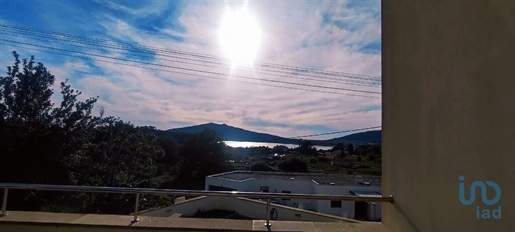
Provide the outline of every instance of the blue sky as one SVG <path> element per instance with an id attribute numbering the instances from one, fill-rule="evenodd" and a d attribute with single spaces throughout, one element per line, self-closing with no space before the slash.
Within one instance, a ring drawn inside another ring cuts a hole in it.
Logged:
<path id="1" fill-rule="evenodd" d="M 87 1 L 83 0 L 69 1 L 36 0 L 28 1 L 0 0 L 0 23 L 11 28 L 0 27 L 0 75 L 5 75 L 5 67 L 13 63 L 11 52 L 16 49 L 24 58 L 34 54 L 37 61 L 43 62 L 56 77 L 55 93 L 61 80 L 68 79 L 73 87 L 83 92 L 83 98 L 98 96 L 97 111 L 101 105 L 108 115 L 114 115 L 138 125 L 150 125 L 166 129 L 210 122 L 223 123 L 251 130 L 288 137 L 377 126 L 381 126 L 381 100 L 378 94 L 364 94 L 334 89 L 348 89 L 372 92 L 381 92 L 380 86 L 360 86 L 369 83 L 366 78 L 381 76 L 381 52 L 380 1 L 371 0 L 355 1 L 247 1 L 247 8 L 260 33 L 257 50 L 250 71 L 242 67 L 222 66 L 203 61 L 196 63 L 162 53 L 169 50 L 227 58 L 219 33 L 224 13 L 229 9 L 240 9 L 244 1 Z M 315 76 L 298 76 L 299 72 L 269 74 L 255 65 L 265 63 L 320 69 L 333 72 L 366 75 L 364 79 L 352 79 L 331 75 L 328 80 Z M 12 26 L 81 36 L 83 44 L 44 34 L 18 33 Z M 324 91 L 371 96 L 376 98 L 325 93 Z M 127 67 L 126 59 L 141 62 Z M 128 44 L 135 47 L 137 51 L 120 47 Z M 301 85 L 326 86 L 329 90 Z M 293 89 L 291 87 L 322 91 L 317 92 Z M 280 85 L 288 88 L 278 88 L 265 85 Z M 249 84 L 240 81 L 258 83 Z"/>

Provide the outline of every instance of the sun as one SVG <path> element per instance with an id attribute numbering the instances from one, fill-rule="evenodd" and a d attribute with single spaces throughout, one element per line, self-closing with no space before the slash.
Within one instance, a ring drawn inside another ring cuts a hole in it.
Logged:
<path id="1" fill-rule="evenodd" d="M 219 32 L 220 43 L 226 57 L 231 60 L 233 68 L 234 67 L 240 64 L 251 64 L 258 51 L 261 34 L 257 22 L 249 12 L 247 6 L 245 6 L 238 10 L 227 9 L 223 15 L 221 25 Z"/>

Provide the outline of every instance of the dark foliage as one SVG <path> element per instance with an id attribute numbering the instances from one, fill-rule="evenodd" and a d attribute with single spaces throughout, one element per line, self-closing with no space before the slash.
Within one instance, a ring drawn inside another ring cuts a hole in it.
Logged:
<path id="1" fill-rule="evenodd" d="M 279 163 L 278 167 L 281 171 L 290 172 L 308 172 L 308 170 L 307 166 L 305 162 L 297 158 L 293 157 Z"/>
<path id="2" fill-rule="evenodd" d="M 305 141 L 302 141 L 297 149 L 301 154 L 312 155 L 318 154 L 317 153 L 317 151 L 315 147 L 313 147 L 313 145 L 311 141 L 303 140 Z"/>
<path id="3" fill-rule="evenodd" d="M 225 163 L 225 145 L 212 130 L 193 135 L 181 133 L 173 134 L 150 127 L 138 127 L 114 117 L 104 117 L 104 109 L 100 109 L 100 115 L 94 117 L 91 112 L 98 98 L 90 98 L 83 101 L 77 99 L 82 93 L 73 89 L 67 81 L 60 83 L 61 100 L 59 104 L 54 104 L 51 99 L 54 93 L 53 88 L 55 78 L 42 63 L 35 62 L 34 58 L 20 60 L 17 53 L 13 52 L 15 63 L 7 68 L 7 76 L 0 76 L 0 159 L 0 182 L 104 186 L 139 187 L 172 187 L 197 188 L 203 185 L 205 176 L 219 172 L 230 170 Z M 88 193 L 68 193 L 37 191 L 18 191 L 9 195 L 9 208 L 24 210 L 46 210 L 72 212 L 128 213 L 133 210 L 135 195 Z M 142 196 L 141 206 L 149 208 L 167 205 L 173 202 L 173 198 L 168 196 Z"/>
<path id="4" fill-rule="evenodd" d="M 250 170 L 253 171 L 273 171 L 275 170 L 271 167 L 265 162 L 258 162 L 256 163 L 255 163 L 250 166 Z"/>

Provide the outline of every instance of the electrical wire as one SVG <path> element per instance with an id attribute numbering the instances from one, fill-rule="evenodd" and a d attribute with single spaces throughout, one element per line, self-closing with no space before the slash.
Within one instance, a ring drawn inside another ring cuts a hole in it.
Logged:
<path id="1" fill-rule="evenodd" d="M 149 46 L 135 45 L 127 43 L 108 41 L 110 40 L 95 38 L 90 38 L 82 36 L 73 35 L 62 33 L 39 30 L 28 28 L 5 25 L 6 24 L 0 24 L 0 27 L 14 30 L 31 32 L 50 35 L 62 38 L 62 37 L 101 42 L 111 44 L 128 47 L 139 48 L 147 50 L 152 50 L 156 52 L 161 52 L 174 54 L 178 54 L 206 59 L 219 60 L 226 62 L 230 62 L 230 60 L 214 56 L 204 54 L 196 53 L 186 52 L 175 50 L 158 48 Z M 317 74 L 329 75 L 339 77 L 359 79 L 372 81 L 376 82 L 381 78 L 367 75 L 346 73 L 333 71 L 328 71 L 310 68 L 305 68 L 293 66 L 282 65 L 267 63 L 257 63 L 257 65 L 264 67 L 289 70 L 297 72 L 304 72 L 308 73 Z"/>
<path id="2" fill-rule="evenodd" d="M 102 55 L 76 51 L 40 45 L 4 39 L 0 39 L 2 41 L 13 43 L 21 44 L 48 49 L 57 50 L 72 53 L 105 58 L 118 60 L 128 62 L 141 63 L 141 64 L 157 66 L 188 71 L 218 75 L 227 76 L 227 74 L 220 73 L 216 72 L 206 71 L 199 70 L 187 68 L 168 65 L 158 64 L 146 62 L 132 60 L 121 58 L 113 57 Z M 323 86 L 308 84 L 283 81 L 259 78 L 250 77 L 238 75 L 233 75 L 230 77 L 235 77 L 245 79 L 249 79 L 277 83 L 308 87 L 336 90 L 355 92 L 361 93 L 374 94 L 382 94 L 379 92 L 359 90 L 354 89 Z"/>
<path id="3" fill-rule="evenodd" d="M 361 95 L 342 93 L 336 92 L 332 92 L 309 89 L 298 88 L 286 86 L 274 85 L 245 81 L 230 79 L 213 77 L 209 76 L 204 76 L 195 74 L 180 72 L 163 69 L 155 68 L 151 68 L 143 66 L 137 65 L 133 65 L 125 63 L 108 61 L 101 59 L 97 60 L 101 62 L 122 65 L 132 67 L 144 68 L 150 70 L 158 71 L 162 71 L 170 73 L 187 75 L 192 76 L 220 80 L 236 82 L 263 86 L 288 89 L 299 90 L 313 92 L 333 94 L 340 95 L 352 96 L 368 98 L 381 98 L 379 97 Z M 67 56 L 79 58 L 88 58 L 83 56 L 61 53 L 48 51 L 41 49 L 31 48 L 23 46 L 3 43 L 0 42 L 0 44 L 10 46 L 31 50 L 49 53 L 54 54 Z"/>
<path id="4" fill-rule="evenodd" d="M 316 134 L 306 135 L 300 136 L 290 137 L 290 139 L 296 139 L 300 138 L 313 137 L 327 135 L 339 134 L 343 133 L 359 131 L 374 129 L 377 129 L 382 127 L 380 126 L 374 126 L 376 127 L 371 127 L 363 128 L 348 130 L 333 132 L 324 133 Z"/>
<path id="5" fill-rule="evenodd" d="M 318 77 L 324 79 L 328 79 L 332 81 L 329 81 L 306 77 L 307 78 L 302 77 L 287 75 L 276 74 L 267 72 L 254 71 L 246 68 L 245 72 L 250 72 L 254 74 L 261 74 L 271 76 L 291 78 L 305 80 L 316 81 L 320 81 L 326 83 L 339 83 L 343 84 L 359 86 L 368 87 L 380 87 L 380 85 L 374 84 L 366 84 L 367 82 L 362 81 L 338 79 L 329 77 Z M 84 48 L 101 50 L 101 48 L 105 48 L 106 46 L 98 46 L 92 47 L 82 46 L 78 46 L 74 44 L 59 42 L 55 40 L 50 40 L 38 38 L 37 40 L 44 42 L 55 43 L 61 45 L 66 45 L 79 47 Z M 214 68 L 224 68 L 219 66 L 194 63 L 188 62 L 181 60 L 183 58 L 176 59 L 174 60 L 170 59 L 162 58 L 159 60 L 164 60 L 178 63 Z M 122 51 L 131 51 L 133 50 L 124 50 L 123 48 L 113 47 L 107 47 L 109 49 L 101 51 L 105 51 L 114 52 L 111 49 L 120 50 L 116 52 L 122 54 Z M 8 33 L 2 32 L 0 29 L 0 34 L 18 37 L 23 38 L 28 38 L 22 36 L 18 34 Z M 140 53 L 144 53 L 151 54 L 153 53 L 138 50 L 134 50 L 133 52 Z M 178 58 L 178 57 L 168 55 L 156 54 L 154 55 L 160 56 Z M 146 58 L 155 58 L 149 56 L 137 55 L 137 57 Z M 184 58 L 184 60 L 197 60 L 193 59 Z M 89 44 L 87 43 L 78 43 L 81 44 Z M 214 63 L 208 61 L 207 63 Z M 227 65 L 226 63 L 221 65 Z"/>

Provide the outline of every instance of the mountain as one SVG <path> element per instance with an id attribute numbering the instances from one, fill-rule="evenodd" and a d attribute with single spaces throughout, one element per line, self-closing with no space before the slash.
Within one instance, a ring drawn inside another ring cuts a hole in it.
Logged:
<path id="1" fill-rule="evenodd" d="M 373 131 L 369 131 L 352 134 L 341 137 L 331 139 L 327 140 L 324 140 L 323 143 L 334 145 L 338 143 L 345 143 L 362 144 L 366 144 L 370 143 L 379 144 L 381 143 L 381 130 L 375 130 Z"/>
<path id="2" fill-rule="evenodd" d="M 166 132 L 173 134 L 179 134 L 183 135 L 185 134 L 202 132 L 203 130 L 208 129 L 214 130 L 224 141 L 238 141 L 261 142 L 275 143 L 294 144 L 299 144 L 300 140 L 296 139 L 292 139 L 264 133 L 260 133 L 247 130 L 231 126 L 224 124 L 209 123 L 205 124 L 167 130 Z M 342 137 L 325 140 L 310 140 L 313 145 L 332 146 L 340 142 L 347 143 L 352 143 L 356 145 L 372 143 L 381 143 L 381 130 L 377 130 L 375 131 L 367 131 L 344 136 Z"/>
<path id="3" fill-rule="evenodd" d="M 273 135 L 264 133 L 260 133 L 246 130 L 239 128 L 230 126 L 225 124 L 208 123 L 204 124 L 186 127 L 167 130 L 167 132 L 172 133 L 196 133 L 201 132 L 206 129 L 210 129 L 215 131 L 223 140 L 228 141 L 240 141 L 261 142 L 278 143 L 297 144 L 299 140 L 291 139 Z"/>

